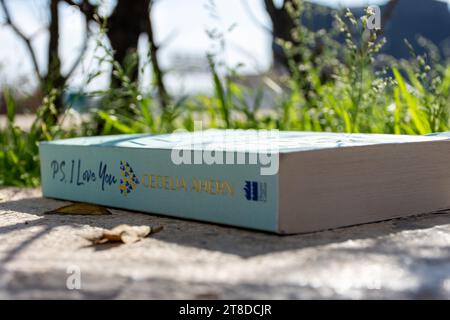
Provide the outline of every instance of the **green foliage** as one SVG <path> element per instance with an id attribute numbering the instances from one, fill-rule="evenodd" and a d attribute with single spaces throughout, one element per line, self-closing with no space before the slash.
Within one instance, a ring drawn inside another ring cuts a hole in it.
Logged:
<path id="1" fill-rule="evenodd" d="M 75 130 L 64 130 L 58 125 L 49 126 L 44 120 L 46 114 L 56 114 L 55 101 L 59 94 L 53 90 L 48 96 L 44 98 L 42 105 L 37 112 L 36 118 L 29 130 L 22 129 L 15 124 L 16 112 L 16 102 L 10 89 L 4 89 L 3 93 L 3 97 L 6 103 L 7 118 L 5 127 L 0 128 L 0 185 L 5 185 L 21 187 L 28 186 L 34 187 L 40 185 L 40 174 L 38 145 L 40 141 L 47 141 L 60 138 L 67 138 L 75 135 Z"/>
<path id="2" fill-rule="evenodd" d="M 112 64 L 114 76 L 119 84 L 118 88 L 86 93 L 100 100 L 98 107 L 81 128 L 68 130 L 60 125 L 49 126 L 42 116 L 55 113 L 55 102 L 58 92 L 52 92 L 44 99 L 31 130 L 24 131 L 15 125 L 15 102 L 11 90 L 4 90 L 3 94 L 7 110 L 7 123 L 0 131 L 0 185 L 29 186 L 39 186 L 39 169 L 38 142 L 77 135 L 136 133 L 165 133 L 180 128 L 192 131 L 197 120 L 201 120 L 205 128 L 274 129 L 357 133 L 427 134 L 431 132 L 450 131 L 449 113 L 450 103 L 450 64 L 437 64 L 432 58 L 436 55 L 414 56 L 411 61 L 393 61 L 383 68 L 375 67 L 378 53 L 384 42 L 375 31 L 367 30 L 365 22 L 367 18 L 357 19 L 348 10 L 343 17 L 336 17 L 336 30 L 345 40 L 345 45 L 338 44 L 335 40 L 338 35 L 322 31 L 314 32 L 301 24 L 299 16 L 308 13 L 308 3 L 298 2 L 297 6 L 287 8 L 297 23 L 292 33 L 293 42 L 280 42 L 288 59 L 289 75 L 276 81 L 280 89 L 273 99 L 266 93 L 270 90 L 262 85 L 255 89 L 244 85 L 238 68 L 226 68 L 214 53 L 207 55 L 214 92 L 210 95 L 199 95 L 170 99 L 170 105 L 163 109 L 158 105 L 154 92 L 145 92 L 129 75 L 135 67 L 149 63 L 138 64 L 137 56 L 130 56 L 128 65 L 122 66 L 112 59 L 112 53 L 99 40 L 98 45 L 107 53 L 99 62 L 107 61 Z M 272 99 L 273 109 L 262 110 L 262 102 Z M 87 84 L 101 73 L 97 71 L 87 76 Z M 143 76 L 143 69 L 138 72 Z"/>

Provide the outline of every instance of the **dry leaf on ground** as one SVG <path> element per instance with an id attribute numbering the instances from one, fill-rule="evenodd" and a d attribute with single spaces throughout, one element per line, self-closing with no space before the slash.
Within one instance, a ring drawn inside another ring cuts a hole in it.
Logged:
<path id="1" fill-rule="evenodd" d="M 84 203 L 76 203 L 68 205 L 49 211 L 48 211 L 43 214 L 49 214 L 70 215 L 111 215 L 112 213 L 106 208 L 102 206 Z"/>
<path id="2" fill-rule="evenodd" d="M 94 244 L 102 244 L 110 242 L 122 242 L 126 244 L 134 243 L 148 236 L 149 234 L 159 232 L 163 227 L 137 226 L 132 226 L 124 224 L 115 227 L 110 230 L 103 230 L 101 234 L 85 238 L 90 241 Z"/>

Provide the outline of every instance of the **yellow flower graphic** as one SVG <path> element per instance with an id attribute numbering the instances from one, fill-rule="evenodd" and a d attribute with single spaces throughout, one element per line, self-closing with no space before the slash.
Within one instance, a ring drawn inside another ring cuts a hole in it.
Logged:
<path id="1" fill-rule="evenodd" d="M 134 173 L 133 170 L 127 161 L 120 161 L 120 169 L 122 178 L 120 180 L 119 189 L 121 194 L 125 196 L 127 196 L 131 191 L 135 190 L 139 181 L 137 177 Z"/>

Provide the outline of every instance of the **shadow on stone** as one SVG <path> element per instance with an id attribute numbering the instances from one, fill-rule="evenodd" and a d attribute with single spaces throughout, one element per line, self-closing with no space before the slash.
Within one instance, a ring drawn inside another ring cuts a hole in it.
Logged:
<path id="1" fill-rule="evenodd" d="M 111 243 L 97 244 L 95 245 L 93 244 L 82 247 L 82 249 L 90 248 L 94 250 L 95 251 L 103 251 L 108 250 L 119 247 L 125 244 L 121 243 L 115 242 L 117 243 Z"/>
<path id="2" fill-rule="evenodd" d="M 168 243 L 231 254 L 246 258 L 278 252 L 289 251 L 340 243 L 351 240 L 366 239 L 374 239 L 391 234 L 409 230 L 425 229 L 450 223 L 450 210 L 439 214 L 425 214 L 408 218 L 395 219 L 387 221 L 293 236 L 283 236 L 200 222 L 165 217 L 157 215 L 117 210 L 112 210 L 113 215 L 101 216 L 46 215 L 42 213 L 68 203 L 39 197 L 36 197 L 0 203 L 0 211 L 12 211 L 31 214 L 42 218 L 22 223 L 0 227 L 0 233 L 4 234 L 12 231 L 21 230 L 34 226 L 43 226 L 42 230 L 12 250 L 1 263 L 11 260 L 20 250 L 52 229 L 59 226 L 68 225 L 78 228 L 85 226 L 104 228 L 111 228 L 120 224 L 163 226 L 164 230 L 151 236 L 152 238 Z M 116 245 L 96 247 L 98 251 L 108 250 L 117 247 Z"/>

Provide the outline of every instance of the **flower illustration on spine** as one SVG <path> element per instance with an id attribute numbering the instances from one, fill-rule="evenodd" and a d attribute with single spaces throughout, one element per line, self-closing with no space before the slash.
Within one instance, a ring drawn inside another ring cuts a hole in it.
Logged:
<path id="1" fill-rule="evenodd" d="M 120 161 L 120 166 L 121 176 L 119 187 L 121 195 L 122 194 L 126 197 L 131 191 L 135 190 L 139 181 L 133 170 L 127 161 Z"/>

